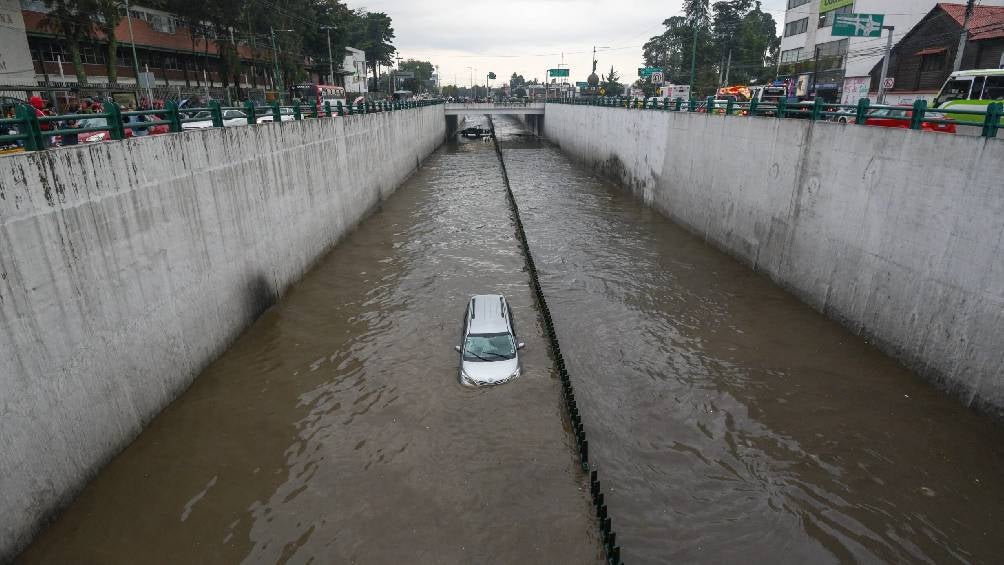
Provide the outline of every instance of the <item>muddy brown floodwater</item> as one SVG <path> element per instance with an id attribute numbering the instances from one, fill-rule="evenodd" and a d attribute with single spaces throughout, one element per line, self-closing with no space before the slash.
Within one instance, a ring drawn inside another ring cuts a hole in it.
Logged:
<path id="1" fill-rule="evenodd" d="M 86 490 L 20 558 L 23 563 L 598 563 L 602 561 L 594 519 L 540 328 L 492 145 L 461 141 L 447 145 L 255 324 L 88 486 Z M 859 338 L 569 159 L 556 148 L 526 135 L 514 120 L 497 120 L 508 172 L 554 320 L 625 562 L 631 565 L 675 562 L 748 563 L 922 562 L 1001 563 L 1004 545 L 1004 428 L 947 398 Z M 507 294 L 527 345 L 525 375 L 504 387 L 472 390 L 458 384 L 455 351 L 466 299 L 481 291 Z"/>
<path id="2" fill-rule="evenodd" d="M 75 502 L 18 559 L 24 563 L 600 563 L 602 558 L 584 474 L 578 469 L 560 399 L 560 382 L 553 373 L 507 203 L 497 158 L 492 145 L 462 141 L 441 147 L 418 172 L 255 323 L 85 489 Z M 468 296 L 488 292 L 507 295 L 524 342 L 524 375 L 505 386 L 472 390 L 459 385 L 457 344 Z"/>
<path id="3" fill-rule="evenodd" d="M 643 206 L 630 193 L 599 180 L 549 145 L 529 142 L 512 123 L 497 123 L 508 172 L 588 434 L 591 458 L 609 491 L 605 496 L 626 564 L 682 562 L 727 563 L 947 562 L 1002 563 L 1004 552 L 1004 429 L 946 397 L 862 340 L 800 302 L 764 278 Z"/>

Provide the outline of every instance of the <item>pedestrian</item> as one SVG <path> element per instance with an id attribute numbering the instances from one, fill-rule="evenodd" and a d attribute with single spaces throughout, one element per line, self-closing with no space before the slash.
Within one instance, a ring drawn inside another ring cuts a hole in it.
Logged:
<path id="1" fill-rule="evenodd" d="M 60 144 L 63 146 L 78 145 L 78 133 L 66 133 L 60 136 Z M 74 129 L 78 127 L 78 123 L 76 119 L 68 119 L 61 122 L 60 129 Z M 81 113 L 79 105 L 70 105 L 67 111 L 71 114 L 77 114 Z"/>
<path id="2" fill-rule="evenodd" d="M 29 100 L 29 104 L 34 110 L 36 117 L 41 118 L 46 116 L 45 109 L 45 102 L 40 96 L 32 96 Z M 46 122 L 40 122 L 39 127 L 42 132 L 46 132 L 52 129 L 52 122 L 44 121 Z M 42 135 L 42 142 L 44 147 L 49 147 L 51 140 L 49 135 Z"/>

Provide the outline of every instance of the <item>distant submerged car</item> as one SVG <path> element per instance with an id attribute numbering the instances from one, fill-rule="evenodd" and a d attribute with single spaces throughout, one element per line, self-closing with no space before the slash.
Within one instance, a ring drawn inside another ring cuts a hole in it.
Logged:
<path id="1" fill-rule="evenodd" d="M 455 347 L 461 356 L 460 365 L 460 383 L 470 386 L 493 385 L 504 383 L 519 377 L 521 373 L 521 366 L 518 351 L 524 347 L 523 343 L 517 342 L 516 333 L 511 310 L 502 294 L 474 295 L 468 305 L 465 317 L 462 337 L 464 343 Z"/>

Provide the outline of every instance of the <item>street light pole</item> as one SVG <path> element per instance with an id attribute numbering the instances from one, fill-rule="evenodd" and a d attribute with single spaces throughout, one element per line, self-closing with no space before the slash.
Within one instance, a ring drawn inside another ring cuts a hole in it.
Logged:
<path id="1" fill-rule="evenodd" d="M 279 100 L 281 104 L 285 99 L 283 78 L 279 66 L 277 51 L 275 30 L 274 27 L 270 27 L 271 41 L 273 50 L 274 60 L 275 75 L 277 86 Z M 279 31 L 288 32 L 294 30 L 277 30 Z"/>
<path id="2" fill-rule="evenodd" d="M 696 54 L 698 31 L 698 21 L 695 14 L 693 25 L 693 39 L 692 56 L 690 74 L 690 93 L 691 97 L 694 97 L 694 88 L 696 65 Z"/>

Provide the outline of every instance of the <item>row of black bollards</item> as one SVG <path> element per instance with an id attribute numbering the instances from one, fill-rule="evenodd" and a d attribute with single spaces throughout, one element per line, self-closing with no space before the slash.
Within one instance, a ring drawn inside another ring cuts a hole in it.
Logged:
<path id="1" fill-rule="evenodd" d="M 516 200 L 511 188 L 501 148 L 496 136 L 493 122 L 489 116 L 489 124 L 494 145 L 501 167 L 508 200 L 512 210 L 516 228 L 516 235 L 523 252 L 529 274 L 531 286 L 543 318 L 548 341 L 561 381 L 563 398 L 571 423 L 583 471 L 589 472 L 591 498 L 596 509 L 596 515 L 601 532 L 605 552 L 609 565 L 623 565 L 620 556 L 620 548 L 616 543 L 616 535 L 612 527 L 596 469 L 590 470 L 589 460 L 588 443 L 570 379 L 560 348 L 554 324 L 540 284 L 537 270 L 529 247 Z"/>

